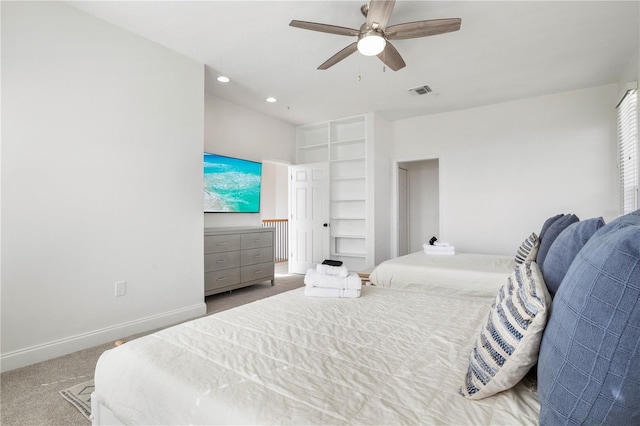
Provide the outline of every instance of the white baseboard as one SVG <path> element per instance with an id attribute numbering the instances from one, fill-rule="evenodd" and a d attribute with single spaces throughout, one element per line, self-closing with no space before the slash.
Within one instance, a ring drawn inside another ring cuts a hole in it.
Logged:
<path id="1" fill-rule="evenodd" d="M 37 363 L 119 339 L 125 337 L 155 329 L 164 327 L 205 315 L 206 311 L 206 303 L 191 306 L 127 322 L 58 340 L 7 353 L 0 354 L 0 371 L 3 372 Z"/>

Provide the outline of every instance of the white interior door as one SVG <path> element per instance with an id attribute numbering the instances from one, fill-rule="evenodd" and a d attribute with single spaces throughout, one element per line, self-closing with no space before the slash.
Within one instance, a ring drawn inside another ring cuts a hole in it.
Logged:
<path id="1" fill-rule="evenodd" d="M 328 162 L 320 163 L 290 166 L 291 186 L 290 197 L 291 201 L 290 236 L 291 254 L 289 260 L 289 272 L 304 274 L 311 267 L 329 257 L 330 234 L 329 229 L 329 189 Z"/>

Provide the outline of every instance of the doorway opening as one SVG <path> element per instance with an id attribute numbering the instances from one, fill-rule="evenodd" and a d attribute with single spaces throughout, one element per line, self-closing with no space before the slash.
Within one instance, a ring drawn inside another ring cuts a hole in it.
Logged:
<path id="1" fill-rule="evenodd" d="M 434 236 L 440 239 L 440 163 L 439 158 L 422 160 L 397 162 L 397 201 L 398 205 L 397 228 L 397 255 L 401 256 L 422 250 L 422 246 Z"/>

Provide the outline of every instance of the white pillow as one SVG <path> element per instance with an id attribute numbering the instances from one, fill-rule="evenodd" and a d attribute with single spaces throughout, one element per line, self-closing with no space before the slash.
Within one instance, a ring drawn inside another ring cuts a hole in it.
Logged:
<path id="1" fill-rule="evenodd" d="M 519 382 L 537 361 L 543 331 L 546 324 L 551 299 L 537 264 L 530 260 L 517 265 L 505 284 L 499 291 L 486 323 L 476 341 L 469 358 L 469 367 L 459 392 L 464 396 L 471 399 L 481 399 L 511 388 Z"/>

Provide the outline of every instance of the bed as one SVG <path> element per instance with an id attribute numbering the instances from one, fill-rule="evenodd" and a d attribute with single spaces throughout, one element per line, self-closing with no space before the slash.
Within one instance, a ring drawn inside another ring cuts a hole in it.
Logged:
<path id="1" fill-rule="evenodd" d="M 157 332 L 105 352 L 97 363 L 92 401 L 93 424 L 332 424 L 544 425 L 573 424 L 640 424 L 640 257 L 640 209 L 605 225 L 601 217 L 583 221 L 557 214 L 543 237 L 535 239 L 535 246 L 515 266 L 504 282 L 499 283 L 500 268 L 507 266 L 499 261 L 482 271 L 465 268 L 430 268 L 443 276 L 399 287 L 364 286 L 360 298 L 316 298 L 304 296 L 304 289 L 298 289 Z M 545 260 L 539 259 L 537 247 L 545 245 Z M 537 362 L 535 381 L 527 373 Z"/>
<path id="2" fill-rule="evenodd" d="M 104 424 L 102 418 L 126 424 L 521 424 L 537 424 L 539 406 L 534 385 L 524 381 L 511 390 L 485 400 L 471 401 L 457 394 L 467 367 L 471 345 L 491 305 L 491 298 L 475 299 L 437 296 L 423 289 L 391 289 L 364 286 L 358 299 L 326 299 L 305 297 L 301 288 L 158 332 L 105 352 L 99 360 L 95 375 L 94 424 Z"/>
<path id="3" fill-rule="evenodd" d="M 374 269 L 370 275 L 370 282 L 377 286 L 399 288 L 419 285 L 447 295 L 455 293 L 471 296 L 493 297 L 509 275 L 513 271 L 515 264 L 514 256 L 492 255 L 461 253 L 453 255 L 428 255 L 421 251 L 391 259 L 383 262 Z"/>

